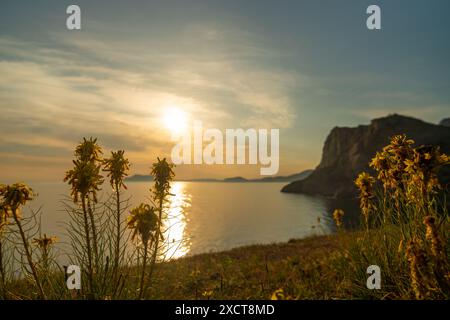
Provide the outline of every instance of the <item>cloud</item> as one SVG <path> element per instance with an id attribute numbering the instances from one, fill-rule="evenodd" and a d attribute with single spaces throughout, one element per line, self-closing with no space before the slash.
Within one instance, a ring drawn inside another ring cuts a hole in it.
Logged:
<path id="1" fill-rule="evenodd" d="M 180 49 L 174 41 L 106 38 L 94 32 L 68 38 L 60 34 L 53 34 L 48 42 L 31 42 L 9 37 L 0 37 L 0 108 L 3 124 L 0 129 L 0 154 L 17 158 L 17 166 L 27 163 L 26 156 L 35 160 L 40 157 L 43 162 L 51 156 L 58 160 L 71 155 L 74 145 L 84 136 L 96 136 L 106 149 L 126 149 L 139 161 L 148 161 L 151 154 L 160 153 L 167 154 L 171 151 L 168 145 L 169 133 L 164 131 L 161 122 L 163 108 L 172 105 L 180 106 L 190 115 L 192 120 L 202 120 L 207 127 L 248 127 L 281 128 L 290 126 L 295 116 L 289 92 L 301 83 L 297 76 L 285 70 L 268 67 L 263 60 L 278 54 L 253 43 L 251 35 L 243 32 L 221 30 L 197 25 L 187 29 L 181 39 Z M 0 171 L 13 164 L 0 161 Z M 194 39 L 188 35 L 201 35 Z"/>

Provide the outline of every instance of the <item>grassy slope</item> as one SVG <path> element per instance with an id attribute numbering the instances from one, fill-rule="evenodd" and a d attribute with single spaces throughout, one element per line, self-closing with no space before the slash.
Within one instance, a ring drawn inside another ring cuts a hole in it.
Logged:
<path id="1" fill-rule="evenodd" d="M 294 295 L 299 298 L 338 298 L 342 293 L 336 280 L 336 275 L 329 263 L 330 259 L 339 251 L 338 236 L 321 236 L 298 240 L 292 240 L 287 243 L 264 245 L 256 245 L 238 248 L 224 252 L 203 254 L 167 262 L 158 266 L 154 281 L 149 292 L 152 298 L 163 299 L 226 299 L 270 299 L 273 292 L 282 287 L 287 295 Z"/>
<path id="2" fill-rule="evenodd" d="M 276 290 L 283 289 L 283 299 L 413 299 L 414 295 L 410 287 L 409 268 L 403 258 L 404 254 L 398 252 L 398 242 L 392 231 L 389 235 L 390 242 L 380 241 L 383 237 L 379 231 L 363 232 L 340 232 L 336 235 L 318 236 L 281 243 L 262 245 L 255 245 L 237 248 L 223 252 L 202 254 L 170 261 L 157 265 L 152 281 L 143 299 L 270 299 Z M 11 299 L 30 299 L 37 298 L 35 288 L 30 281 L 20 280 L 9 285 Z M 382 273 L 382 290 L 367 290 L 366 285 L 367 276 L 366 267 L 373 264 L 381 265 Z M 117 299 L 135 299 L 138 277 L 136 268 L 128 267 L 128 286 Z M 60 296 L 51 296 L 52 299 L 74 299 L 83 298 L 73 291 L 68 294 L 63 284 L 63 279 L 59 279 Z M 51 279 L 61 278 L 63 273 L 55 273 Z M 449 292 L 444 292 L 445 296 L 439 295 L 439 299 L 447 299 Z M 98 299 L 108 299 L 107 295 Z"/>

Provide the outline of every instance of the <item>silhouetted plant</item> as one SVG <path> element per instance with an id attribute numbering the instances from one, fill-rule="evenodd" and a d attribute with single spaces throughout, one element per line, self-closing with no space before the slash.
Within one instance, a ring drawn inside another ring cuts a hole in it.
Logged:
<path id="1" fill-rule="evenodd" d="M 134 241 L 137 235 L 143 247 L 142 269 L 141 273 L 139 291 L 138 299 L 142 299 L 145 289 L 145 274 L 149 249 L 152 248 L 158 235 L 157 229 L 158 227 L 158 218 L 155 212 L 155 208 L 147 204 L 141 204 L 132 210 L 128 218 L 128 227 L 133 230 L 132 237 Z M 158 248 L 154 247 L 154 251 Z"/>
<path id="2" fill-rule="evenodd" d="M 94 267 L 98 268 L 100 259 L 98 251 L 98 241 L 96 223 L 94 215 L 94 211 L 92 206 L 98 202 L 97 193 L 100 189 L 100 186 L 103 182 L 103 178 L 100 174 L 101 168 L 100 156 L 102 152 L 100 147 L 97 143 L 97 139 L 90 138 L 89 140 L 83 137 L 83 142 L 78 145 L 75 150 L 75 160 L 73 160 L 74 168 L 66 172 L 65 180 L 71 187 L 71 196 L 76 205 L 81 201 L 81 206 L 83 217 L 83 225 L 85 237 L 85 245 L 88 261 L 88 280 L 90 293 L 92 294 L 94 290 Z M 92 245 L 91 242 L 91 235 L 92 237 Z"/>
<path id="3" fill-rule="evenodd" d="M 45 299 L 46 297 L 42 285 L 41 280 L 39 277 L 37 269 L 32 257 L 32 252 L 29 245 L 29 241 L 24 231 L 21 221 L 21 208 L 29 201 L 33 200 L 33 189 L 22 183 L 16 183 L 12 185 L 1 185 L 0 187 L 1 205 L 3 209 L 3 214 L 7 213 L 11 215 L 18 229 L 22 242 L 26 258 L 31 271 L 32 277 L 33 277 L 41 297 Z"/>
<path id="4" fill-rule="evenodd" d="M 151 173 L 154 178 L 154 186 L 151 190 L 153 194 L 153 200 L 156 202 L 157 206 L 158 217 L 156 234 L 155 239 L 155 250 L 154 250 L 151 262 L 149 279 L 151 280 L 152 276 L 155 266 L 158 254 L 159 248 L 159 243 L 161 239 L 163 239 L 162 229 L 163 227 L 163 215 L 164 203 L 167 199 L 170 194 L 171 183 L 175 175 L 173 169 L 175 164 L 168 163 L 165 157 L 161 160 L 158 156 L 157 162 L 152 165 Z"/>
<path id="5" fill-rule="evenodd" d="M 124 157 L 124 150 L 115 151 L 111 151 L 111 157 L 103 160 L 104 167 L 104 171 L 108 172 L 107 176 L 110 180 L 110 184 L 113 189 L 115 198 L 115 227 L 114 252 L 113 275 L 113 280 L 115 284 L 117 283 L 119 266 L 121 262 L 123 254 L 121 247 L 121 239 L 123 236 L 121 198 L 121 188 L 128 189 L 124 183 L 124 179 L 128 174 L 130 164 L 128 159 Z"/>
<path id="6" fill-rule="evenodd" d="M 341 228 L 343 224 L 344 211 L 341 209 L 335 209 L 332 215 L 333 219 L 335 222 L 336 226 L 338 230 L 341 230 Z"/>
<path id="7" fill-rule="evenodd" d="M 391 271 L 384 274 L 384 283 L 396 289 L 398 293 L 409 296 L 411 290 L 417 299 L 438 298 L 448 298 L 450 293 L 450 265 L 448 260 L 446 246 L 448 242 L 448 232 L 449 218 L 445 202 L 441 204 L 446 192 L 439 194 L 441 187 L 437 178 L 438 169 L 450 163 L 450 158 L 444 154 L 435 146 L 427 146 L 413 147 L 414 141 L 403 135 L 398 135 L 391 138 L 391 142 L 381 152 L 377 152 L 369 165 L 377 171 L 377 178 L 383 187 L 382 193 L 376 191 L 375 179 L 366 173 L 361 173 L 355 182 L 360 191 L 360 208 L 367 229 L 364 236 L 354 243 L 356 248 L 349 255 L 357 270 L 356 261 L 371 259 L 386 270 Z M 409 283 L 402 282 L 400 275 L 409 274 Z M 369 231 L 369 216 L 374 223 Z M 398 245 L 398 250 L 389 249 Z M 381 244 L 379 248 L 373 244 Z M 371 252 L 366 248 L 372 248 Z"/>
<path id="8" fill-rule="evenodd" d="M 361 212 L 364 218 L 365 227 L 368 231 L 369 228 L 369 219 L 371 215 L 375 208 L 373 201 L 374 195 L 373 190 L 373 186 L 375 183 L 375 179 L 366 172 L 360 173 L 355 181 L 355 183 L 358 188 L 360 192 L 359 196 L 360 200 L 360 206 Z"/>
<path id="9" fill-rule="evenodd" d="M 5 230 L 8 223 L 8 219 L 10 218 L 12 214 L 11 214 L 6 206 L 1 202 L 0 203 L 0 280 L 2 299 L 6 299 L 7 296 L 6 291 L 6 274 L 4 258 L 5 254 L 4 250 L 5 251 L 3 243 L 4 239 L 3 240 Z M 2 185 L 0 185 L 0 188 L 2 188 Z"/>
<path id="10" fill-rule="evenodd" d="M 94 215 L 93 205 L 97 204 L 97 191 L 99 191 L 99 187 L 103 182 L 103 177 L 99 174 L 101 166 L 102 161 L 101 157 L 102 153 L 102 149 L 97 143 L 97 138 L 92 138 L 87 139 L 83 137 L 83 142 L 77 146 L 75 151 L 75 155 L 82 163 L 89 164 L 89 169 L 92 170 L 91 175 L 92 179 L 96 181 L 96 187 L 91 189 L 92 198 L 88 196 L 87 199 L 87 206 L 92 232 L 93 248 L 95 259 L 96 266 L 98 269 L 100 260 L 99 251 L 97 225 Z"/>
<path id="11" fill-rule="evenodd" d="M 47 275 L 49 271 L 49 267 L 50 251 L 52 246 L 53 246 L 57 239 L 54 235 L 49 237 L 45 234 L 41 237 L 33 239 L 33 243 L 38 247 L 41 252 L 42 269 Z"/>
<path id="12" fill-rule="evenodd" d="M 76 158 L 83 162 L 99 162 L 102 160 L 101 157 L 103 153 L 101 148 L 98 144 L 97 142 L 97 138 L 92 138 L 87 139 L 84 137 L 82 142 L 77 146 L 75 150 L 75 154 Z"/>

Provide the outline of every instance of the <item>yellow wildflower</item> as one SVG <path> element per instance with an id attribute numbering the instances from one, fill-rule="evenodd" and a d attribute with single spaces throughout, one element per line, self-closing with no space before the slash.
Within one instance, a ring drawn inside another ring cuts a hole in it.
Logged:
<path id="1" fill-rule="evenodd" d="M 283 289 L 279 288 L 281 289 L 278 289 L 272 293 L 271 300 L 285 300 L 286 298 L 284 294 L 284 293 Z"/>
<path id="2" fill-rule="evenodd" d="M 151 238 L 153 238 L 153 234 L 157 227 L 158 218 L 155 212 L 155 208 L 150 206 L 147 204 L 140 204 L 139 206 L 131 210 L 127 223 L 128 228 L 133 229 L 132 239 L 134 239 L 137 234 L 141 237 L 143 243 L 145 243 Z"/>
<path id="3" fill-rule="evenodd" d="M 343 223 L 343 221 L 344 211 L 340 209 L 335 209 L 332 215 L 337 227 L 340 228 Z"/>
<path id="4" fill-rule="evenodd" d="M 442 242 L 435 224 L 435 218 L 432 216 L 426 216 L 423 221 L 423 222 L 426 226 L 426 238 L 431 244 L 431 248 L 432 252 L 435 257 L 440 258 L 444 256 L 444 251 Z"/>
<path id="5" fill-rule="evenodd" d="M 44 236 L 39 238 L 34 238 L 33 243 L 37 245 L 40 248 L 44 250 L 46 250 L 57 241 L 57 237 L 53 236 L 47 237 L 47 235 L 45 233 Z"/>
<path id="6" fill-rule="evenodd" d="M 365 219 L 366 227 L 367 229 L 369 226 L 369 217 L 371 213 L 375 208 L 372 199 L 374 197 L 373 190 L 373 186 L 376 180 L 366 172 L 360 173 L 355 181 L 356 186 L 360 189 L 360 205 L 361 211 Z"/>
<path id="7" fill-rule="evenodd" d="M 124 157 L 124 150 L 120 150 L 116 152 L 112 151 L 110 159 L 104 159 L 103 161 L 104 167 L 103 171 L 109 172 L 107 176 L 110 178 L 110 184 L 116 192 L 120 187 L 127 188 L 123 182 L 124 178 L 128 175 L 127 173 L 129 170 L 130 164 L 128 159 Z"/>

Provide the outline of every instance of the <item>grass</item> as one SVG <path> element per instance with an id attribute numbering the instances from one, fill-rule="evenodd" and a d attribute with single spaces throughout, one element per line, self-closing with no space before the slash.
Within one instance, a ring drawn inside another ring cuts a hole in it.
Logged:
<path id="1" fill-rule="evenodd" d="M 157 276 L 154 280 L 154 286 L 149 290 L 150 297 L 158 299 L 270 299 L 274 291 L 284 287 L 287 292 L 303 288 L 303 298 L 329 298 L 338 297 L 332 281 L 337 276 L 328 264 L 334 253 L 339 252 L 339 242 L 337 236 L 321 236 L 298 240 L 292 240 L 286 243 L 246 246 L 223 252 L 202 254 L 166 262 L 159 266 Z"/>
<path id="2" fill-rule="evenodd" d="M 351 232 L 343 229 L 344 211 L 338 208 L 331 214 L 337 226 L 337 234 L 290 241 L 288 243 L 242 247 L 225 252 L 204 254 L 164 262 L 164 235 L 167 203 L 170 196 L 170 183 L 174 176 L 173 165 L 160 158 L 152 167 L 155 184 L 151 191 L 150 204 L 144 202 L 132 210 L 125 221 L 127 202 L 121 195 L 123 179 L 127 174 L 129 164 L 122 151 L 115 153 L 106 161 L 100 157 L 102 152 L 95 139 L 84 140 L 76 149 L 73 169 L 67 172 L 66 179 L 72 188 L 72 204 L 67 211 L 70 221 L 68 226 L 73 252 L 70 260 L 83 267 L 82 290 L 76 291 L 66 289 L 63 267 L 48 258 L 52 256 L 53 237 L 42 236 L 32 241 L 38 250 L 29 244 L 37 231 L 29 222 L 37 219 L 22 217 L 20 208 L 33 199 L 33 192 L 26 184 L 0 185 L 0 255 L 1 297 L 10 299 L 288 299 L 450 299 L 450 217 L 448 211 L 448 189 L 438 181 L 438 169 L 450 164 L 450 158 L 434 146 L 413 147 L 414 142 L 402 135 L 392 137 L 391 143 L 376 154 L 370 164 L 378 176 L 374 177 L 363 171 L 355 180 L 359 193 L 362 229 Z M 101 170 L 109 172 L 110 184 L 116 192 L 108 203 L 98 203 L 96 194 L 103 182 Z M 18 260 L 22 273 L 21 277 L 14 276 L 10 263 L 5 262 L 7 257 L 27 257 Z M 371 270 L 378 270 L 382 285 L 371 289 L 367 285 Z"/>
<path id="3" fill-rule="evenodd" d="M 350 298 L 343 289 L 344 283 L 336 286 L 336 281 L 341 281 L 333 266 L 333 261 L 341 251 L 340 238 L 336 234 L 327 236 L 317 236 L 304 239 L 295 239 L 285 243 L 245 246 L 222 252 L 201 254 L 169 261 L 158 264 L 151 287 L 144 298 L 159 299 L 190 299 L 194 300 L 219 299 L 270 299 L 275 291 L 282 287 L 287 297 L 292 294 L 292 298 L 311 299 L 329 299 Z M 35 288 L 32 282 L 22 279 L 8 286 L 14 288 L 14 295 L 9 298 L 20 299 L 27 298 Z M 128 274 L 137 274 L 131 281 L 138 282 L 137 270 L 128 270 Z M 77 298 L 67 291 L 61 299 Z M 61 278 L 61 273 L 55 273 L 54 277 Z M 295 296 L 296 291 L 301 294 Z"/>
<path id="4" fill-rule="evenodd" d="M 414 299 L 414 293 L 409 286 L 408 266 L 399 264 L 393 257 L 389 269 L 384 269 L 384 263 L 378 259 L 384 255 L 383 244 L 367 248 L 362 240 L 366 235 L 361 231 L 354 231 L 322 236 L 316 236 L 303 239 L 293 239 L 285 243 L 245 246 L 226 251 L 194 255 L 157 264 L 151 286 L 142 298 L 169 300 L 184 299 L 193 300 L 222 299 L 226 300 L 237 299 L 263 300 L 276 298 L 281 299 Z M 367 290 L 366 285 L 366 267 L 372 264 L 382 265 L 382 290 Z M 8 288 L 14 288 L 14 294 L 9 298 L 16 299 L 28 299 L 31 292 L 36 290 L 34 283 L 22 279 L 10 284 Z M 129 285 L 119 299 L 134 299 L 137 291 L 140 267 L 129 267 L 124 273 L 132 275 L 128 280 Z M 76 299 L 83 298 L 73 291 L 62 290 L 61 295 L 55 299 Z M 62 272 L 56 272 L 51 277 L 62 283 Z M 398 253 L 398 248 L 391 248 L 390 252 L 399 259 L 403 256 Z M 380 231 L 373 230 L 369 238 L 378 239 Z M 393 284 L 403 282 L 406 287 L 401 290 Z M 102 299 L 112 299 L 109 295 Z"/>

